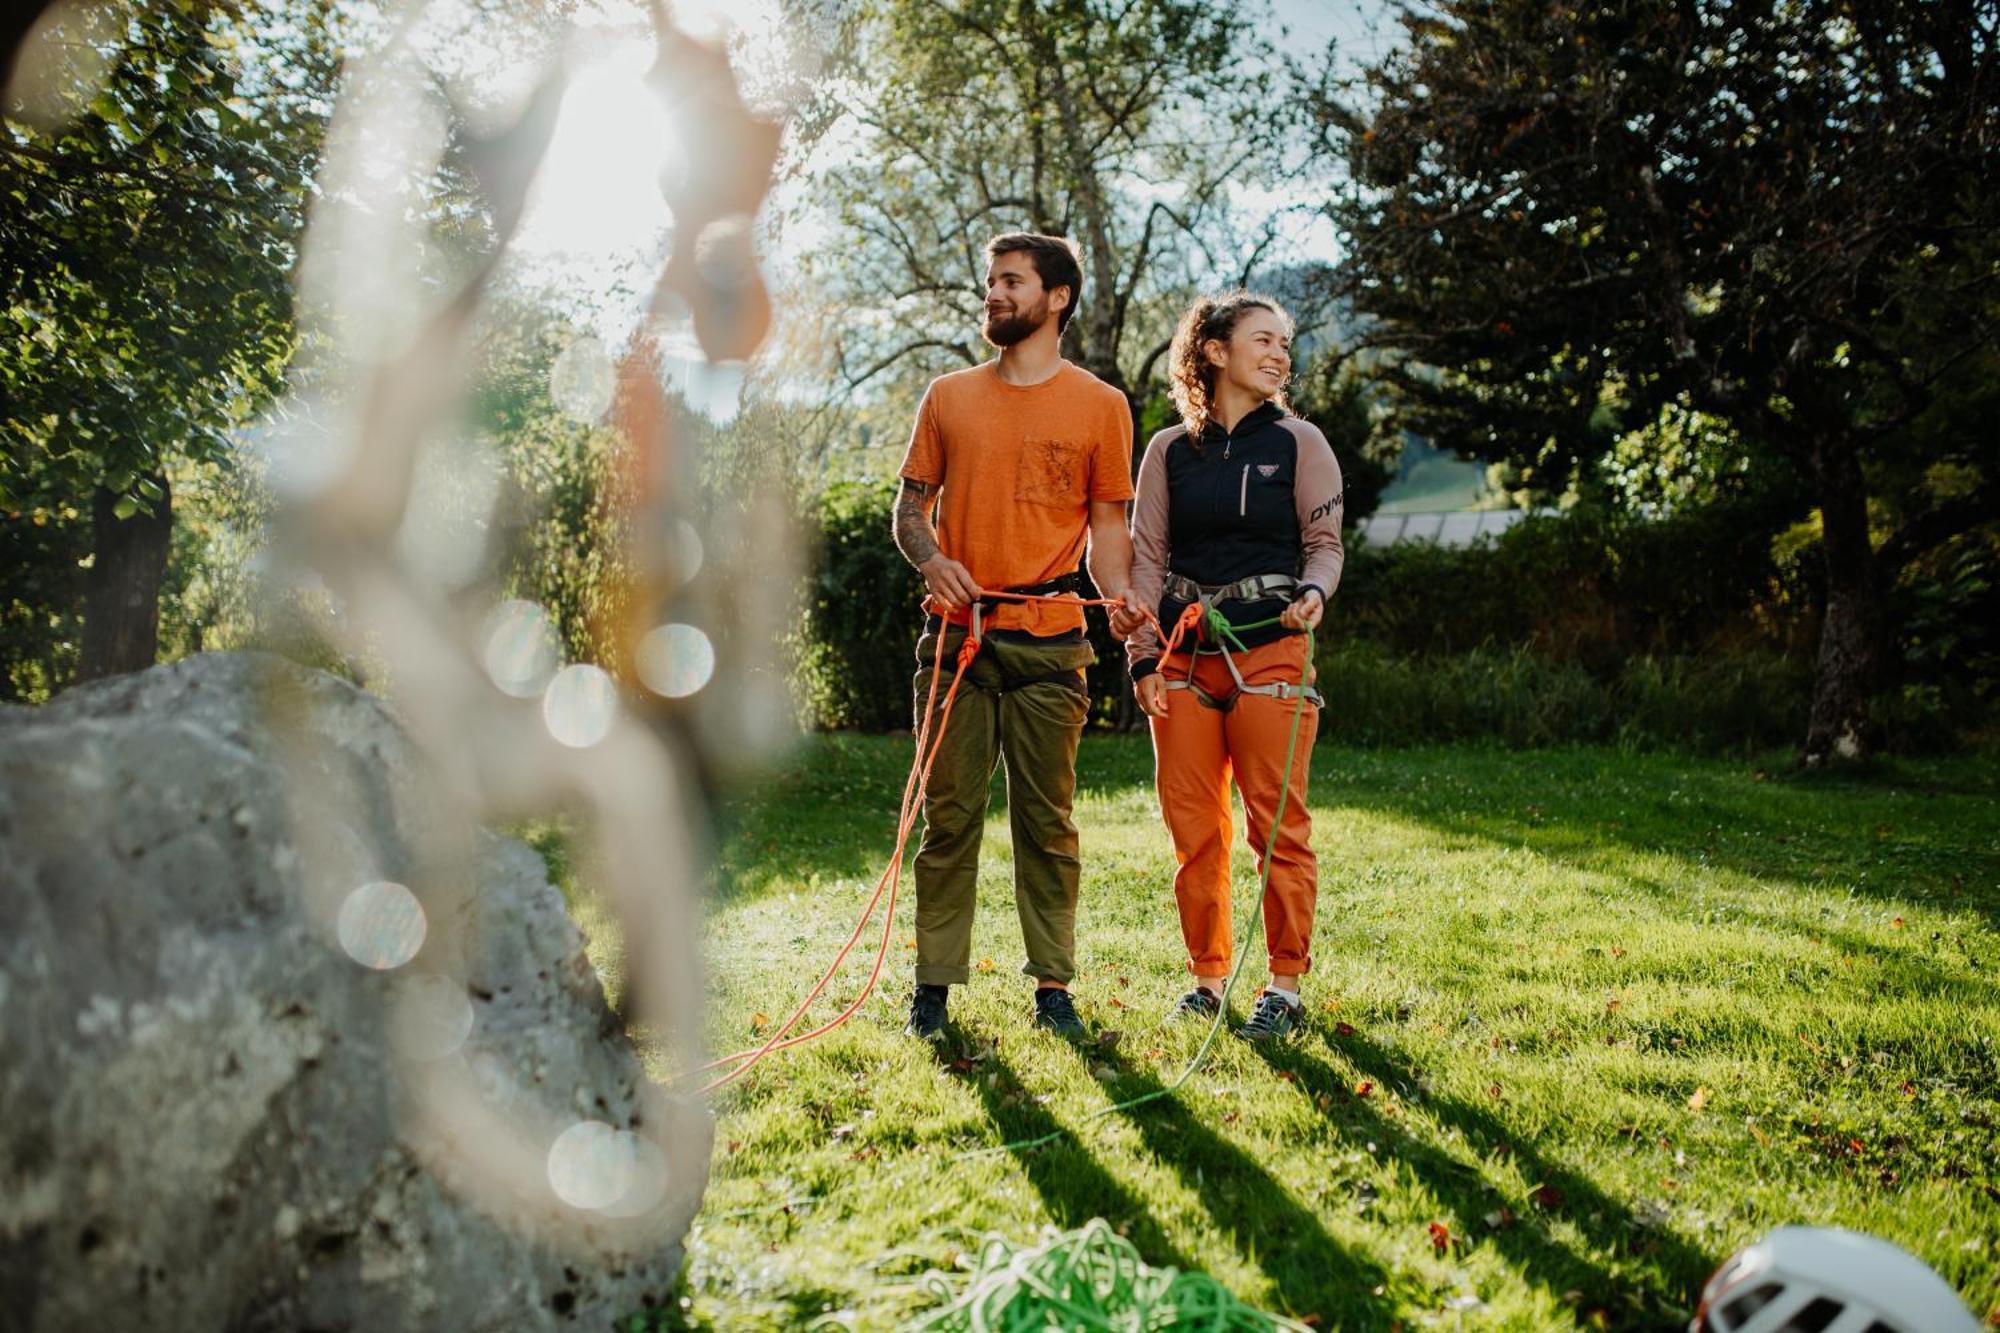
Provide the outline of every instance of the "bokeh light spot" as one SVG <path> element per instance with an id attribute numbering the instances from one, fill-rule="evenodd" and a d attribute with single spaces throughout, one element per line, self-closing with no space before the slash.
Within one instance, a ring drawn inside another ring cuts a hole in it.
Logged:
<path id="1" fill-rule="evenodd" d="M 337 934 L 343 949 L 357 962 L 374 970 L 390 970 L 408 963 L 420 951 L 426 935 L 426 919 L 421 905 L 408 888 L 393 882 L 381 881 L 364 884 L 347 895 L 337 917 Z"/>
<path id="2" fill-rule="evenodd" d="M 543 696 L 544 721 L 551 735 L 560 743 L 575 748 L 587 748 L 600 742 L 610 731 L 616 711 L 616 692 L 614 683 L 606 672 L 592 665 L 576 664 L 564 668 L 555 674 Z"/>
<path id="3" fill-rule="evenodd" d="M 654 628 L 640 642 L 634 658 L 637 674 L 648 689 L 666 698 L 684 698 L 701 690 L 713 676 L 716 660 L 714 648 L 708 636 L 698 627 L 684 624 L 669 624 Z"/>
<path id="4" fill-rule="evenodd" d="M 16 50 L 12 71 L 7 77 L 4 95 L 9 114 L 44 131 L 55 129 L 84 112 L 109 81 L 122 24 L 119 15 L 111 4 L 65 0 L 47 7 L 34 22 Z"/>
<path id="5" fill-rule="evenodd" d="M 596 1210 L 616 1202 L 626 1190 L 626 1155 L 619 1150 L 618 1131 L 604 1122 L 592 1120 L 574 1124 L 557 1137 L 548 1154 L 547 1172 L 550 1185 L 559 1198 L 574 1208 Z"/>
<path id="6" fill-rule="evenodd" d="M 561 410 L 578 421 L 591 424 L 599 421 L 610 408 L 615 390 L 615 369 L 600 340 L 591 334 L 577 336 L 556 358 L 550 370 L 550 395 Z"/>
<path id="7" fill-rule="evenodd" d="M 522 600 L 510 600 L 497 607 L 487 620 L 484 630 L 484 665 L 491 680 L 502 691 L 515 697 L 531 698 L 543 692 L 559 664 L 559 645 L 553 621 L 547 612 L 535 603 Z"/>
<path id="8" fill-rule="evenodd" d="M 457 1052 L 471 1033 L 475 1017 L 465 985 L 447 977 L 428 973 L 404 977 L 397 986 L 392 1008 L 393 1038 L 398 1052 L 411 1059 L 426 1061 L 443 1059 Z"/>
<path id="9" fill-rule="evenodd" d="M 559 1198 L 575 1208 L 599 1211 L 611 1217 L 637 1217 L 653 1210 L 664 1196 L 667 1183 L 667 1162 L 659 1147 L 637 1134 L 594 1119 L 574 1124 L 557 1137 L 548 1154 L 547 1171 L 550 1185 Z"/>

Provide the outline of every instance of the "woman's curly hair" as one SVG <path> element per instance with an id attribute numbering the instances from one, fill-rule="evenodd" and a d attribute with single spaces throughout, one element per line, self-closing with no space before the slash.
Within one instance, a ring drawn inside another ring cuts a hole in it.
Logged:
<path id="1" fill-rule="evenodd" d="M 1171 343 L 1168 359 L 1170 392 L 1191 440 L 1197 444 L 1213 417 L 1216 369 L 1201 352 L 1203 344 L 1211 340 L 1228 343 L 1240 319 L 1251 309 L 1270 310 L 1290 327 L 1292 318 L 1274 298 L 1240 289 L 1217 297 L 1201 297 L 1182 315 Z M 1290 410 L 1282 390 L 1271 399 L 1280 407 Z"/>

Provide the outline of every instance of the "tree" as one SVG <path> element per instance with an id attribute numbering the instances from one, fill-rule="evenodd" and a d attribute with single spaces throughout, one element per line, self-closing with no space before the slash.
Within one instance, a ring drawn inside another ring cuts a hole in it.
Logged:
<path id="1" fill-rule="evenodd" d="M 1086 290 L 1068 335 L 1071 358 L 1130 395 L 1139 395 L 1165 350 L 1176 303 L 1199 281 L 1245 281 L 1282 236 L 1280 217 L 1240 236 L 1231 191 L 1267 178 L 1277 161 L 1290 111 L 1278 88 L 1275 59 L 1242 9 L 1187 0 L 873 0 L 856 10 L 848 28 L 846 56 L 825 94 L 845 113 L 808 116 L 827 126 L 806 169 L 816 194 L 837 216 L 843 242 L 807 261 L 808 275 L 841 293 L 849 310 L 830 348 L 838 383 L 850 391 L 917 354 L 925 365 L 978 362 L 984 240 L 1001 231 L 1024 229 L 1074 238 L 1081 255 Z"/>
<path id="2" fill-rule="evenodd" d="M 1615 439 L 1665 413 L 1707 413 L 1804 480 L 1821 520 L 1826 595 L 1806 762 L 1865 756 L 1875 742 L 1868 701 L 1889 662 L 1885 590 L 1905 564 L 1989 512 L 2000 477 L 1984 440 L 1924 428 L 1953 374 L 1995 362 L 2000 339 L 1992 156 L 2000 131 L 1993 0 L 1666 0 L 1571 6 L 1536 0 L 1444 0 L 1402 17 L 1408 42 L 1369 71 L 1365 102 L 1328 88 L 1318 104 L 1325 148 L 1345 162 L 1350 180 L 1328 207 L 1351 247 L 1348 296 L 1405 361 L 1389 371 L 1411 425 L 1459 449 L 1508 463 L 1547 494 L 1589 474 Z M 1954 492 L 1935 486 L 1936 463 L 1977 481 Z M 1876 541 L 1870 515 L 1895 527 Z"/>
<path id="3" fill-rule="evenodd" d="M 338 61 L 330 5 L 273 14 L 243 0 L 172 5 L 69 6 L 55 9 L 19 51 L 0 125 L 0 192 L 9 213 L 0 242 L 0 523 L 44 525 L 87 514 L 91 532 L 79 677 L 85 679 L 150 665 L 157 651 L 159 602 L 173 524 L 168 462 L 224 459 L 230 433 L 276 391 L 293 345 L 289 272 Z M 35 61 L 49 94 L 32 103 L 19 92 Z M 80 52 L 89 56 L 71 71 L 61 61 Z M 101 85 L 86 80 L 101 65 Z"/>

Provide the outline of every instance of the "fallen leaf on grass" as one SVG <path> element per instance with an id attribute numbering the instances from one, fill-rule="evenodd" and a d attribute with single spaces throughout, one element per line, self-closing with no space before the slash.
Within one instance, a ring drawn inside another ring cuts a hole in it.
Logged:
<path id="1" fill-rule="evenodd" d="M 1341 1037 L 1350 1037 L 1355 1035 L 1356 1029 L 1349 1023 L 1343 1021 L 1336 1024 L 1336 1034 Z"/>
<path id="2" fill-rule="evenodd" d="M 1275 1075 L 1279 1080 L 1294 1083 L 1298 1082 L 1296 1073 L 1286 1070 L 1277 1070 Z"/>
<path id="3" fill-rule="evenodd" d="M 1902 930 L 1905 926 L 1904 917 L 1898 916 L 1893 918 L 1890 924 L 1893 929 Z"/>
<path id="4" fill-rule="evenodd" d="M 751 1024 L 753 1031 L 761 1031 L 768 1027 L 771 1021 L 768 1015 L 762 1012 L 757 1012 L 752 1015 Z"/>
<path id="5" fill-rule="evenodd" d="M 1144 1058 L 1150 1061 L 1156 1062 L 1164 1058 L 1166 1053 L 1164 1048 L 1156 1046 L 1148 1049 L 1145 1053 Z"/>
<path id="6" fill-rule="evenodd" d="M 1374 1084 L 1370 1081 L 1364 1080 L 1357 1084 L 1354 1089 L 1357 1096 L 1364 1097 L 1368 1097 L 1372 1092 L 1374 1088 Z"/>
<path id="7" fill-rule="evenodd" d="M 1687 1099 L 1688 1110 L 1699 1112 L 1705 1108 L 1709 1091 L 1704 1087 L 1698 1087 Z"/>
<path id="8" fill-rule="evenodd" d="M 1563 1191 L 1553 1184 L 1542 1184 L 1531 1191 L 1532 1196 L 1537 1205 L 1546 1210 L 1552 1211 L 1561 1207 L 1564 1201 Z"/>
<path id="9" fill-rule="evenodd" d="M 1621 958 L 1626 955 L 1627 950 L 1621 946 L 1613 946 L 1610 950 L 1611 956 L 1615 958 Z"/>
<path id="10" fill-rule="evenodd" d="M 1452 1243 L 1452 1236 L 1448 1227 L 1444 1223 L 1433 1221 L 1428 1224 L 1428 1232 L 1429 1240 L 1435 1251 L 1440 1254 L 1448 1250 Z"/>
<path id="11" fill-rule="evenodd" d="M 1911 1082 L 1906 1081 L 1900 1086 L 1900 1091 L 1907 1097 L 1914 1097 L 1917 1091 Z"/>
<path id="12" fill-rule="evenodd" d="M 990 973 L 994 971 L 996 966 L 994 962 L 989 956 L 979 960 L 974 969 L 982 973 Z"/>
<path id="13" fill-rule="evenodd" d="M 727 1144 L 727 1154 L 734 1155 L 739 1151 L 742 1145 L 740 1141 L 736 1140 L 730 1140 Z"/>
<path id="14" fill-rule="evenodd" d="M 1761 1146 L 1770 1147 L 1770 1137 L 1758 1126 L 1753 1122 L 1747 1125 L 1753 1136 Z"/>
<path id="15" fill-rule="evenodd" d="M 1321 1092 L 1315 1096 L 1315 1105 L 1323 1112 L 1329 1110 L 1333 1104 L 1333 1098 L 1329 1093 Z"/>
<path id="16" fill-rule="evenodd" d="M 1109 997 L 1109 1002 L 1114 1009 L 1125 1010 L 1131 1007 L 1115 996 Z"/>
<path id="17" fill-rule="evenodd" d="M 918 946 L 917 940 L 912 937 L 904 939 L 903 946 L 905 950 L 916 950 Z"/>
<path id="18" fill-rule="evenodd" d="M 1130 981 L 1128 977 L 1119 974 L 1116 979 L 1121 987 L 1129 987 Z"/>
<path id="19" fill-rule="evenodd" d="M 1225 1124 L 1235 1123 L 1240 1117 L 1240 1111 L 1233 1109 L 1223 1114 L 1220 1121 Z"/>
<path id="20" fill-rule="evenodd" d="M 1606 1002 L 1606 1009 L 1607 1013 L 1615 1012 L 1622 1006 L 1622 1000 L 1614 997 Z"/>
<path id="21" fill-rule="evenodd" d="M 1494 1083 L 1487 1088 L 1487 1093 L 1489 1097 L 1496 1100 L 1502 1098 L 1503 1092 L 1501 1085 Z"/>
<path id="22" fill-rule="evenodd" d="M 1858 1157 L 1865 1155 L 1865 1145 L 1862 1140 L 1855 1138 L 1850 1138 L 1848 1145 L 1853 1154 Z"/>

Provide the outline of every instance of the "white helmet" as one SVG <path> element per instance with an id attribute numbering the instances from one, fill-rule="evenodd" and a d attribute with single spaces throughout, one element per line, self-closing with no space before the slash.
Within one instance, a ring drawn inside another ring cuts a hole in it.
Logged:
<path id="1" fill-rule="evenodd" d="M 1849 1230 L 1813 1227 L 1783 1227 L 1732 1255 L 1706 1283 L 1689 1333 L 1981 1333 L 1978 1324 L 1949 1284 L 1914 1256 L 1886 1240 Z"/>

